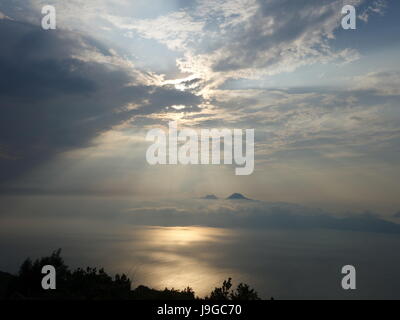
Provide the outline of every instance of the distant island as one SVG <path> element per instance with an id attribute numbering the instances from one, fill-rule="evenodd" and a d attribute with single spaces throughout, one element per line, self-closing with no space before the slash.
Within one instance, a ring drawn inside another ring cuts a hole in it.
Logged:
<path id="1" fill-rule="evenodd" d="M 251 200 L 253 199 L 248 198 L 243 195 L 239 193 L 234 193 L 225 199 L 230 200 Z"/>
<path id="2" fill-rule="evenodd" d="M 216 200 L 219 198 L 213 194 L 209 194 L 211 195 L 207 195 L 201 199 L 210 200 Z"/>
<path id="3" fill-rule="evenodd" d="M 239 193 L 234 193 L 232 194 L 226 198 L 224 199 L 229 200 L 253 200 Z M 213 194 L 209 194 L 205 196 L 200 199 L 209 200 L 216 200 L 220 199 L 215 195 Z"/>

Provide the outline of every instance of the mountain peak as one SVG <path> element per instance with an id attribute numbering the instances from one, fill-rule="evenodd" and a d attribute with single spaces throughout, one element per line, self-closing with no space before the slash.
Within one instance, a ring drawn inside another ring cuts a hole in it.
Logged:
<path id="1" fill-rule="evenodd" d="M 229 200 L 252 200 L 239 193 L 234 193 L 227 198 Z"/>
<path id="2" fill-rule="evenodd" d="M 207 195 L 201 199 L 212 200 L 216 200 L 219 198 L 213 194 L 208 194 L 210 195 Z"/>

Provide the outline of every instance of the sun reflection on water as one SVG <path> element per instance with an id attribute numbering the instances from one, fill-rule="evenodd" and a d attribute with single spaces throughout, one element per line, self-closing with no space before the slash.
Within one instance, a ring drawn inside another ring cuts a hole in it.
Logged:
<path id="1" fill-rule="evenodd" d="M 223 229 L 199 227 L 147 227 L 140 230 L 141 252 L 139 253 L 142 257 L 146 257 L 146 263 L 142 264 L 139 272 L 142 279 L 150 286 L 160 289 L 167 287 L 170 288 L 182 289 L 190 286 L 195 289 L 196 294 L 203 296 L 209 293 L 215 286 L 219 285 L 228 275 L 232 275 L 234 271 L 216 267 L 216 266 L 209 263 L 211 256 L 216 255 L 209 248 L 226 240 L 233 231 Z"/>
<path id="2" fill-rule="evenodd" d="M 226 230 L 214 228 L 196 227 L 149 227 L 145 228 L 145 232 L 149 238 L 162 245 L 189 245 L 195 242 L 207 241 L 211 242 L 216 241 L 222 236 L 230 233 Z"/>

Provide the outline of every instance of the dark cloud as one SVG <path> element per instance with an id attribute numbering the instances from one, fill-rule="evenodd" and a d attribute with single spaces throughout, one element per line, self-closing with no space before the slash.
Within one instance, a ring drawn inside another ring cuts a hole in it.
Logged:
<path id="1" fill-rule="evenodd" d="M 124 66 L 103 62 L 113 56 L 106 47 L 95 40 L 78 34 L 64 31 L 45 31 L 35 26 L 8 20 L 0 20 L 0 38 L 2 42 L 2 49 L 0 53 L 0 137 L 0 183 L 16 177 L 60 152 L 85 146 L 97 135 L 126 120 L 135 115 L 163 112 L 167 106 L 184 104 L 192 106 L 191 111 L 197 110 L 197 105 L 201 102 L 199 97 L 190 93 L 176 90 L 169 86 L 157 86 L 144 84 Z M 130 110 L 121 108 L 131 103 L 138 106 Z M 89 59 L 76 58 L 85 55 L 89 55 Z M 103 59 L 96 60 L 97 55 Z"/>

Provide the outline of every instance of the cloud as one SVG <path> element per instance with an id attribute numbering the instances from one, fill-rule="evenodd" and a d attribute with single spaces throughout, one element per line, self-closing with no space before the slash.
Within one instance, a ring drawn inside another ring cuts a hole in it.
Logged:
<path id="1" fill-rule="evenodd" d="M 377 71 L 368 73 L 354 78 L 354 82 L 355 84 L 354 89 L 375 91 L 378 95 L 391 96 L 400 96 L 400 71 L 395 70 L 385 71 Z"/>
<path id="2" fill-rule="evenodd" d="M 188 43 L 195 40 L 192 39 L 193 34 L 198 34 L 202 32 L 204 22 L 196 21 L 187 13 L 183 11 L 177 11 L 165 16 L 161 16 L 154 19 L 148 19 L 135 21 L 130 18 L 124 18 L 113 16 L 108 16 L 109 21 L 113 23 L 118 28 L 126 30 L 135 30 L 138 34 L 144 38 L 155 39 L 164 44 L 171 50 L 182 50 L 191 44 Z"/>
<path id="3" fill-rule="evenodd" d="M 236 1 L 212 0 L 214 1 L 200 1 L 196 4 L 153 19 L 136 19 L 109 15 L 105 18 L 122 30 L 133 30 L 142 37 L 155 40 L 166 45 L 169 49 L 181 52 L 184 56 L 176 61 L 181 71 L 190 73 L 204 80 L 206 85 L 216 87 L 231 78 L 254 78 L 264 75 L 271 75 L 294 70 L 301 66 L 317 63 L 336 62 L 350 62 L 359 58 L 358 52 L 349 48 L 338 50 L 332 48 L 330 42 L 334 37 L 334 33 L 340 24 L 342 1 L 296 1 L 278 0 L 260 1 L 256 0 Z M 349 4 L 360 5 L 363 0 L 352 0 Z"/>
<path id="4" fill-rule="evenodd" d="M 387 1 L 385 0 L 376 0 L 372 2 L 372 4 L 366 7 L 361 14 L 358 15 L 358 18 L 365 22 L 368 22 L 370 16 L 374 14 L 384 15 L 384 13 L 387 7 Z"/>
<path id="5" fill-rule="evenodd" d="M 131 64 L 103 45 L 93 39 L 76 33 L 59 30 L 50 33 L 29 24 L 5 20 L 0 20 L 0 33 L 3 49 L 0 53 L 0 72 L 2 76 L 0 80 L 0 135 L 1 157 L 0 182 L 13 178 L 42 163 L 58 153 L 86 146 L 98 135 L 139 115 L 159 114 L 165 112 L 165 108 L 176 105 L 193 106 L 185 112 L 195 111 L 201 102 L 201 98 L 189 92 L 180 91 L 169 85 L 160 85 L 159 80 L 150 74 L 132 68 Z"/>
<path id="6" fill-rule="evenodd" d="M 216 200 L 211 203 L 206 200 L 187 200 L 183 201 L 170 201 L 166 203 L 142 205 L 124 211 L 119 217 L 136 225 L 175 226 L 191 226 L 195 225 L 208 227 L 264 229 L 328 229 L 352 231 L 367 232 L 390 233 L 400 234 L 400 225 L 384 220 L 377 215 L 368 212 L 361 214 L 348 214 L 344 216 L 338 216 L 322 210 L 289 203 L 276 203 L 259 201 L 240 203 L 230 200 Z"/>
<path id="7" fill-rule="evenodd" d="M 12 20 L 12 19 L 0 11 L 0 20 L 1 20 L 5 19 Z"/>
<path id="8" fill-rule="evenodd" d="M 350 212 L 337 214 L 324 210 L 291 203 L 259 201 L 205 200 L 201 199 L 175 199 L 151 201 L 132 201 L 132 197 L 112 198 L 90 198 L 70 194 L 70 197 L 62 197 L 63 193 L 59 194 L 52 194 L 48 193 L 45 197 L 27 197 L 25 202 L 17 207 L 13 203 L 12 198 L 4 197 L 4 210 L 1 215 L 3 219 L 10 217 L 22 219 L 31 217 L 32 212 L 35 212 L 35 219 L 81 219 L 85 220 L 94 217 L 98 221 L 117 221 L 122 225 L 175 227 L 196 226 L 211 227 L 231 229 L 266 230 L 313 230 L 317 229 L 394 234 L 400 234 L 400 225 L 389 221 L 376 214 L 368 212 L 360 213 Z"/>
<path id="9" fill-rule="evenodd" d="M 109 40 L 110 35 L 119 42 L 124 42 L 128 47 L 131 42 L 145 48 L 149 42 L 137 40 L 149 39 L 160 43 L 170 50 L 178 54 L 174 58 L 180 71 L 189 73 L 202 80 L 202 87 L 217 87 L 229 79 L 246 78 L 257 78 L 261 76 L 278 74 L 295 70 L 301 66 L 326 62 L 342 63 L 353 62 L 359 58 L 358 52 L 352 48 L 336 49 L 332 42 L 341 20 L 342 0 L 314 0 L 310 1 L 270 0 L 266 1 L 254 0 L 208 0 L 179 2 L 170 6 L 157 3 L 149 17 L 141 18 L 142 8 L 137 2 L 120 1 L 116 3 L 104 0 L 95 3 L 84 1 L 84 11 L 80 0 L 66 2 L 55 0 L 53 2 L 61 13 L 59 23 L 64 28 L 87 33 Z M 365 0 L 352 0 L 345 2 L 366 10 L 370 14 L 381 14 L 385 1 L 376 1 L 368 7 Z M 28 6 L 30 11 L 38 12 L 43 2 L 30 1 L 29 5 L 21 3 L 24 7 Z M 98 29 L 109 30 L 103 34 L 98 34 Z M 131 39 L 128 44 L 122 35 L 127 36 Z M 129 51 L 136 51 L 133 45 Z M 136 13 L 131 15 L 126 12 Z"/>
<path id="10" fill-rule="evenodd" d="M 346 80 L 343 87 L 319 87 L 306 84 L 302 87 L 290 88 L 282 87 L 281 77 L 308 78 L 310 74 L 302 69 L 290 75 L 269 76 L 298 68 L 301 64 L 350 61 L 358 56 L 352 49 L 335 48 L 334 38 L 340 21 L 341 1 L 216 1 L 192 1 L 150 10 L 147 14 L 133 12 L 134 2 L 120 1 L 112 7 L 110 0 L 86 2 L 83 10 L 81 1 L 62 2 L 52 1 L 58 8 L 60 29 L 52 34 L 39 29 L 40 5 L 45 2 L 16 2 L 23 8 L 20 13 L 2 3 L 0 9 L 8 15 L 20 19 L 22 11 L 27 17 L 24 24 L 1 19 L 1 34 L 5 44 L 0 56 L 2 72 L 8 76 L 1 78 L 1 136 L 0 143 L 1 181 L 14 177 L 61 153 L 90 146 L 99 134 L 112 130 L 120 132 L 130 127 L 150 127 L 174 119 L 191 128 L 256 128 L 256 169 L 267 176 L 271 165 L 280 165 L 292 168 L 297 173 L 314 170 L 322 175 L 332 169 L 353 171 L 355 167 L 369 172 L 383 163 L 390 164 L 393 173 L 399 158 L 397 151 L 400 141 L 398 126 L 398 72 L 394 70 L 370 73 Z M 161 71 L 153 65 L 153 73 L 140 70 L 148 60 L 175 61 L 176 57 L 179 70 Z M 126 153 L 113 149 L 115 164 L 128 157 L 127 152 L 143 152 L 122 143 L 117 146 Z M 93 176 L 100 176 L 99 171 L 121 178 L 120 171 L 102 170 L 105 160 L 94 161 L 92 156 Z M 327 77 L 339 75 L 341 81 L 356 65 L 343 68 L 327 67 Z M 147 54 L 141 61 L 126 54 L 143 45 Z M 23 187 L 20 192 L 47 193 L 38 183 Z M 58 185 L 60 193 L 71 189 L 81 193 L 84 186 L 75 187 Z M 322 178 L 320 183 L 333 182 L 334 173 Z M 361 8 L 367 7 L 366 1 L 352 1 Z M 142 169 L 124 168 L 129 172 L 144 172 L 141 161 Z M 111 152 L 101 146 L 94 153 Z M 396 177 L 390 174 L 380 177 L 392 181 Z M 299 181 L 313 179 L 302 173 Z M 126 32 L 131 32 L 133 38 L 122 38 Z M 271 85 L 264 85 L 272 78 L 278 80 Z M 26 23 L 35 19 L 36 28 Z M 257 78 L 253 82 L 237 78 Z M 110 31 L 99 32 L 104 26 Z M 96 34 L 96 40 L 86 34 Z M 82 153 L 81 159 L 85 159 L 88 153 Z M 90 184 L 88 193 L 94 193 Z M 9 192 L 19 193 L 15 188 Z"/>

